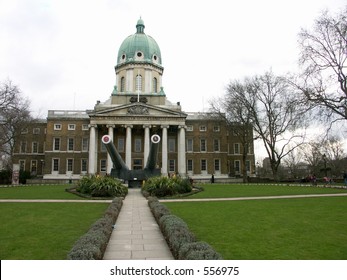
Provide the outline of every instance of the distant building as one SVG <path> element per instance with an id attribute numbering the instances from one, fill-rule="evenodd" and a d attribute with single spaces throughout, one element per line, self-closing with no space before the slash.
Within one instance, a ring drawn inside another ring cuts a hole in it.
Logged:
<path id="1" fill-rule="evenodd" d="M 104 102 L 98 101 L 93 109 L 81 111 L 57 110 L 49 110 L 47 119 L 34 124 L 22 133 L 17 143 L 13 157 L 13 163 L 19 163 L 22 170 L 30 171 L 32 175 L 42 176 L 46 179 L 76 179 L 85 174 L 109 174 L 112 167 L 112 162 L 101 140 L 102 135 L 109 134 L 113 140 L 118 151 L 130 169 L 143 169 L 149 152 L 150 136 L 155 133 L 161 136 L 158 158 L 158 163 L 163 175 L 174 173 L 195 178 L 210 177 L 213 173 L 216 178 L 241 176 L 242 148 L 231 128 L 226 126 L 225 122 L 203 113 L 189 113 L 182 111 L 180 103 L 172 103 L 167 99 L 162 83 L 163 70 L 161 53 L 158 45 L 154 39 L 144 33 L 145 24 L 140 18 L 136 26 L 136 33 L 127 37 L 120 46 L 115 67 L 116 84 L 110 97 Z M 251 139 L 251 145 L 246 165 L 249 176 L 255 175 L 254 147 Z"/>

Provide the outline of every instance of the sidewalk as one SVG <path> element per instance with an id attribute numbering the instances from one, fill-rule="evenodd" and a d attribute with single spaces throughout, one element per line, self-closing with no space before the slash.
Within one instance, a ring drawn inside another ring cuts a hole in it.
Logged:
<path id="1" fill-rule="evenodd" d="M 104 260 L 128 260 L 133 259 L 142 260 L 146 259 L 151 260 L 172 260 L 174 259 L 164 238 L 150 210 L 146 200 L 142 195 L 139 189 L 130 189 L 128 194 L 125 199 L 120 213 L 117 220 L 104 255 Z"/>

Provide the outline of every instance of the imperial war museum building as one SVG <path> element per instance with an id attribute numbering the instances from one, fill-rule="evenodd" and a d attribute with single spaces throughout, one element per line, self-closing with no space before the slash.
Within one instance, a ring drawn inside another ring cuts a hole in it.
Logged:
<path id="1" fill-rule="evenodd" d="M 47 119 L 34 122 L 27 129 L 23 130 L 16 144 L 12 163 L 19 164 L 20 170 L 29 171 L 33 177 L 54 180 L 65 180 L 78 179 L 87 174 L 110 174 L 113 163 L 101 139 L 106 133 L 110 136 L 119 154 L 129 169 L 144 169 L 150 148 L 150 138 L 154 133 L 161 137 L 157 157 L 157 165 L 163 175 L 174 174 L 195 179 L 210 179 L 213 173 L 215 180 L 240 177 L 242 173 L 242 165 L 246 168 L 249 176 L 255 175 L 255 162 L 253 141 L 251 139 L 246 164 L 242 164 L 242 146 L 233 130 L 226 122 L 207 113 L 189 113 L 182 111 L 180 103 L 173 104 L 167 99 L 162 82 L 164 68 L 162 64 L 161 51 L 156 41 L 144 32 L 145 26 L 141 18 L 136 25 L 136 33 L 125 38 L 119 48 L 115 69 L 116 84 L 108 100 L 104 102 L 97 102 L 92 110 L 48 110 Z"/>

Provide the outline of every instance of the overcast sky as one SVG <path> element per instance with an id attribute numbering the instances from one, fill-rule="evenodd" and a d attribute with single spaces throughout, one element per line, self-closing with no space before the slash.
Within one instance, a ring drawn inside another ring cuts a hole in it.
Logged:
<path id="1" fill-rule="evenodd" d="M 72 109 L 81 110 L 93 108 L 97 100 L 104 101 L 108 99 L 115 83 L 114 68 L 119 47 L 126 37 L 136 32 L 136 22 L 141 16 L 145 24 L 145 33 L 152 36 L 157 42 L 161 50 L 164 68 L 163 85 L 168 99 L 173 102 L 180 101 L 184 111 L 202 111 L 208 107 L 208 100 L 213 96 L 220 96 L 224 94 L 227 83 L 231 80 L 262 73 L 272 68 L 276 75 L 296 70 L 298 56 L 297 35 L 301 27 L 311 27 L 315 19 L 324 8 L 335 12 L 345 4 L 345 0 L 293 0 L 289 1 L 273 0 L 249 0 L 237 1 L 229 0 L 201 1 L 174 0 L 176 1 L 142 0 L 0 0 L 0 81 L 12 80 L 31 101 L 33 111 L 45 118 L 49 109 Z"/>

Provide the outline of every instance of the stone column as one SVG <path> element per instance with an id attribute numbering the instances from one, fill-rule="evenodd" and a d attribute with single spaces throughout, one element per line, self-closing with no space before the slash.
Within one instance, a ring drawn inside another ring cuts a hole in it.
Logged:
<path id="1" fill-rule="evenodd" d="M 179 126 L 178 141 L 178 172 L 180 176 L 185 177 L 186 175 L 186 157 L 185 138 L 185 126 Z"/>
<path id="2" fill-rule="evenodd" d="M 90 129 L 89 148 L 89 156 L 88 169 L 88 173 L 91 174 L 91 175 L 96 173 L 96 150 L 96 127 L 98 126 L 94 125 L 89 125 Z"/>
<path id="3" fill-rule="evenodd" d="M 113 166 L 113 163 L 109 154 L 107 152 L 107 174 L 111 174 L 111 170 Z M 113 142 L 114 140 L 114 130 L 115 126 L 113 125 L 108 125 L 106 126 L 108 129 L 108 134 L 110 137 Z"/>
<path id="4" fill-rule="evenodd" d="M 163 176 L 167 176 L 168 174 L 168 130 L 169 126 L 167 126 L 163 125 L 162 127 L 161 125 L 162 131 L 162 169 L 161 171 Z"/>
<path id="5" fill-rule="evenodd" d="M 126 125 L 126 151 L 125 156 L 126 160 L 125 163 L 128 168 L 131 169 L 131 163 L 132 159 L 131 155 L 132 147 L 132 125 Z"/>
<path id="6" fill-rule="evenodd" d="M 149 153 L 150 147 L 150 130 L 151 126 L 149 125 L 145 125 L 143 126 L 145 130 L 144 137 L 144 166 L 146 165 Z"/>

